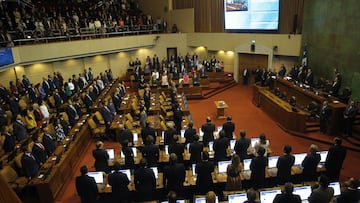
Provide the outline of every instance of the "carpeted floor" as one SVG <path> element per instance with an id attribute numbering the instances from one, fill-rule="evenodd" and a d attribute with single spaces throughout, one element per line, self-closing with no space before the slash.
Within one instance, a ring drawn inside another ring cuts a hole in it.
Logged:
<path id="1" fill-rule="evenodd" d="M 273 150 L 273 155 L 282 155 L 282 148 L 284 144 L 290 144 L 293 148 L 293 153 L 307 152 L 310 145 L 314 143 L 318 145 L 320 150 L 327 150 L 330 146 L 321 142 L 316 142 L 291 135 L 285 132 L 266 114 L 260 109 L 251 103 L 252 95 L 252 86 L 246 86 L 238 85 L 227 90 L 208 99 L 202 100 L 189 100 L 188 102 L 191 114 L 197 129 L 204 123 L 207 116 L 211 117 L 214 123 L 218 126 L 222 125 L 226 121 L 223 119 L 220 120 L 216 118 L 216 109 L 214 101 L 219 100 L 225 101 L 230 107 L 224 111 L 226 115 L 231 115 L 236 126 L 236 134 L 242 129 L 246 130 L 248 137 L 256 137 L 261 133 L 265 133 L 270 142 L 271 149 Z M 95 142 L 91 142 L 87 147 L 87 151 L 79 161 L 78 166 L 74 170 L 73 174 L 69 182 L 65 183 L 62 191 L 57 199 L 56 203 L 79 203 L 80 199 L 76 196 L 75 183 L 75 177 L 79 175 L 79 167 L 82 165 L 92 166 L 94 161 L 92 155 L 92 151 L 95 147 Z M 341 182 L 351 177 L 358 177 L 360 176 L 358 168 L 354 167 L 354 163 L 359 163 L 360 159 L 360 153 L 358 152 L 348 150 L 347 156 L 345 160 L 341 174 Z M 119 153 L 119 146 L 117 143 L 105 142 L 105 148 L 115 148 L 117 153 Z M 315 136 L 318 136 L 329 141 L 333 140 L 333 137 L 328 136 L 317 133 L 311 133 Z M 82 148 L 87 146 L 78 146 Z"/>

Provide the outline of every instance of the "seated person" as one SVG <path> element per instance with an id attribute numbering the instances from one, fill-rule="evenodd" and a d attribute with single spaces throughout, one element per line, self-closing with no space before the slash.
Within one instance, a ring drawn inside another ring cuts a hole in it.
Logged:
<path id="1" fill-rule="evenodd" d="M 166 87 L 169 85 L 168 77 L 165 72 L 164 74 L 163 72 L 161 79 L 161 86 Z"/>
<path id="2" fill-rule="evenodd" d="M 189 85 L 189 76 L 186 72 L 183 76 L 183 85 Z"/>

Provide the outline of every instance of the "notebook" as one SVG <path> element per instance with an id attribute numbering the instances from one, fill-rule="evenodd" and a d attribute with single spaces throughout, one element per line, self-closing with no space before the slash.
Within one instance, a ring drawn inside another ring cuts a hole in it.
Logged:
<path id="1" fill-rule="evenodd" d="M 209 144 L 209 152 L 213 152 L 213 141 L 210 141 Z"/>
<path id="2" fill-rule="evenodd" d="M 325 163 L 327 157 L 328 151 L 320 151 L 316 153 L 320 154 L 321 159 L 320 162 L 321 163 Z"/>
<path id="3" fill-rule="evenodd" d="M 134 143 L 137 143 L 138 141 L 138 133 L 133 133 L 133 139 Z"/>
<path id="4" fill-rule="evenodd" d="M 252 159 L 244 159 L 243 162 L 244 167 L 244 171 L 249 171 L 250 170 L 250 166 Z"/>
<path id="5" fill-rule="evenodd" d="M 307 200 L 308 198 L 311 194 L 312 193 L 311 186 L 302 186 L 300 187 L 295 187 L 293 193 L 300 196 L 301 198 L 301 200 Z"/>
<path id="6" fill-rule="evenodd" d="M 277 166 L 277 162 L 279 158 L 279 156 L 271 156 L 273 157 L 268 157 L 268 168 L 276 168 Z"/>
<path id="7" fill-rule="evenodd" d="M 302 163 L 302 162 L 306 156 L 308 154 L 304 153 L 299 153 L 301 154 L 294 154 L 295 160 L 294 165 L 301 165 Z"/>
<path id="8" fill-rule="evenodd" d="M 99 171 L 101 172 L 88 172 L 87 175 L 94 178 L 96 183 L 99 184 L 103 184 L 104 180 L 103 176 L 103 172 Z"/>
<path id="9" fill-rule="evenodd" d="M 340 183 L 338 182 L 333 182 L 329 184 L 329 187 L 332 187 L 334 190 L 334 196 L 339 196 L 341 193 L 340 187 Z"/>
<path id="10" fill-rule="evenodd" d="M 126 175 L 130 181 L 131 179 L 131 173 L 130 169 L 124 169 L 119 171 L 125 174 L 126 174 Z"/>
<path id="11" fill-rule="evenodd" d="M 107 152 L 109 156 L 109 160 L 114 160 L 115 156 L 115 154 L 114 149 L 106 149 Z"/>
<path id="12" fill-rule="evenodd" d="M 247 197 L 246 193 L 242 193 L 238 194 L 234 194 L 228 195 L 228 202 L 231 203 L 241 203 L 245 201 L 247 201 Z"/>
<path id="13" fill-rule="evenodd" d="M 256 143 L 260 141 L 260 139 L 258 138 L 251 138 L 251 145 L 254 149 Z"/>
<path id="14" fill-rule="evenodd" d="M 181 137 L 184 138 L 185 130 L 183 128 L 180 132 Z"/>
<path id="15" fill-rule="evenodd" d="M 273 203 L 273 201 L 275 197 L 277 194 L 281 194 L 281 190 L 279 189 L 275 190 L 270 190 L 264 191 L 260 191 L 260 197 L 261 203 Z"/>
<path id="16" fill-rule="evenodd" d="M 236 145 L 236 140 L 230 140 L 230 147 L 232 151 L 234 151 L 235 143 Z"/>
<path id="17" fill-rule="evenodd" d="M 195 197 L 194 203 L 206 203 L 206 198 L 204 197 Z M 214 202 L 218 203 L 218 198 L 216 195 L 216 201 Z"/>
<path id="18" fill-rule="evenodd" d="M 231 161 L 219 161 L 218 164 L 218 173 L 226 173 L 227 171 L 227 167 L 230 163 L 231 165 Z"/>

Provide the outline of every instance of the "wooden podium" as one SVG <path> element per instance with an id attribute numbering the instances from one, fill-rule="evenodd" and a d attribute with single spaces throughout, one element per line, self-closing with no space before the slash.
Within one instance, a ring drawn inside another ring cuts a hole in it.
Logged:
<path id="1" fill-rule="evenodd" d="M 225 108 L 226 108 L 230 107 L 223 101 L 215 101 L 215 103 L 217 110 L 217 117 L 218 119 L 222 119 L 226 118 L 225 113 Z"/>

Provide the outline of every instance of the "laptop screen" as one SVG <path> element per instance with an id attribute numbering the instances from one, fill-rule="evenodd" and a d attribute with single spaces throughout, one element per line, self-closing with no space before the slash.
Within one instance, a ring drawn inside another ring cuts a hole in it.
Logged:
<path id="1" fill-rule="evenodd" d="M 132 147 L 132 149 L 134 157 L 137 157 L 137 151 L 136 147 Z"/>
<path id="2" fill-rule="evenodd" d="M 184 138 L 185 130 L 183 128 L 180 132 L 181 137 Z"/>
<path id="3" fill-rule="evenodd" d="M 251 138 L 251 146 L 254 147 L 255 147 L 256 142 L 259 142 L 261 140 L 258 138 Z"/>
<path id="4" fill-rule="evenodd" d="M 168 155 L 169 154 L 168 147 L 170 146 L 166 145 L 164 146 L 165 154 Z"/>
<path id="5" fill-rule="evenodd" d="M 138 141 L 138 133 L 133 133 L 133 141 L 136 142 Z"/>
<path id="6" fill-rule="evenodd" d="M 206 198 L 204 197 L 196 197 L 194 203 L 206 203 Z M 216 201 L 214 202 L 218 203 L 218 198 L 216 195 Z"/>
<path id="7" fill-rule="evenodd" d="M 311 186 L 303 186 L 301 187 L 295 187 L 293 193 L 300 196 L 301 198 L 301 200 L 307 200 L 308 198 L 311 194 L 312 193 Z"/>
<path id="8" fill-rule="evenodd" d="M 200 127 L 199 130 L 199 136 L 202 137 L 204 133 L 203 132 Z"/>
<path id="9" fill-rule="evenodd" d="M 98 184 L 102 184 L 104 181 L 103 176 L 103 172 L 99 171 L 101 172 L 88 172 L 87 175 L 94 178 L 96 183 Z"/>
<path id="10" fill-rule="evenodd" d="M 240 194 L 234 194 L 228 195 L 228 202 L 231 203 L 241 203 L 247 201 L 247 197 L 246 193 L 242 193 Z"/>
<path id="11" fill-rule="evenodd" d="M 126 175 L 130 181 L 131 179 L 131 173 L 130 169 L 124 169 L 119 171 L 125 174 L 126 174 Z"/>
<path id="12" fill-rule="evenodd" d="M 193 176 L 196 176 L 196 164 L 192 164 L 192 172 Z"/>
<path id="13" fill-rule="evenodd" d="M 276 168 L 277 166 L 277 162 L 279 158 L 279 156 L 271 156 L 273 157 L 268 157 L 268 167 L 271 168 Z"/>
<path id="14" fill-rule="evenodd" d="M 281 194 L 281 190 L 279 189 L 277 190 L 272 190 L 264 191 L 260 191 L 260 197 L 261 203 L 273 203 L 273 201 L 275 197 L 277 194 Z"/>
<path id="15" fill-rule="evenodd" d="M 294 165 L 301 165 L 302 163 L 302 162 L 306 156 L 308 154 L 304 153 L 299 153 L 301 154 L 294 154 L 295 160 Z"/>
<path id="16" fill-rule="evenodd" d="M 218 133 L 222 130 L 222 126 L 218 126 L 217 129 L 217 133 Z"/>
<path id="17" fill-rule="evenodd" d="M 150 167 L 150 170 L 151 168 L 154 173 L 156 179 L 158 179 L 158 168 L 156 167 Z"/>
<path id="18" fill-rule="evenodd" d="M 320 154 L 321 160 L 320 161 L 321 163 L 325 163 L 327 157 L 328 151 L 321 151 L 316 153 Z"/>
<path id="19" fill-rule="evenodd" d="M 218 169 L 219 173 L 226 173 L 227 171 L 227 167 L 230 163 L 231 165 L 231 161 L 219 161 L 218 164 Z"/>
<path id="20" fill-rule="evenodd" d="M 176 200 L 176 203 L 185 203 L 185 200 Z M 160 203 L 168 203 L 168 201 L 163 201 Z"/>
<path id="21" fill-rule="evenodd" d="M 250 170 L 250 166 L 252 159 L 244 159 L 243 162 L 245 172 L 246 171 Z"/>
<path id="22" fill-rule="evenodd" d="M 115 157 L 114 149 L 106 149 L 107 152 L 109 156 L 109 159 L 114 159 Z"/>
<path id="23" fill-rule="evenodd" d="M 210 141 L 209 144 L 209 151 L 212 152 L 213 150 L 213 141 Z"/>
<path id="24" fill-rule="evenodd" d="M 234 150 L 235 145 L 236 141 L 237 140 L 230 140 L 230 144 L 231 150 Z"/>
<path id="25" fill-rule="evenodd" d="M 339 196 L 341 193 L 340 187 L 340 183 L 338 182 L 333 182 L 329 184 L 329 187 L 332 187 L 334 190 L 334 196 Z"/>

